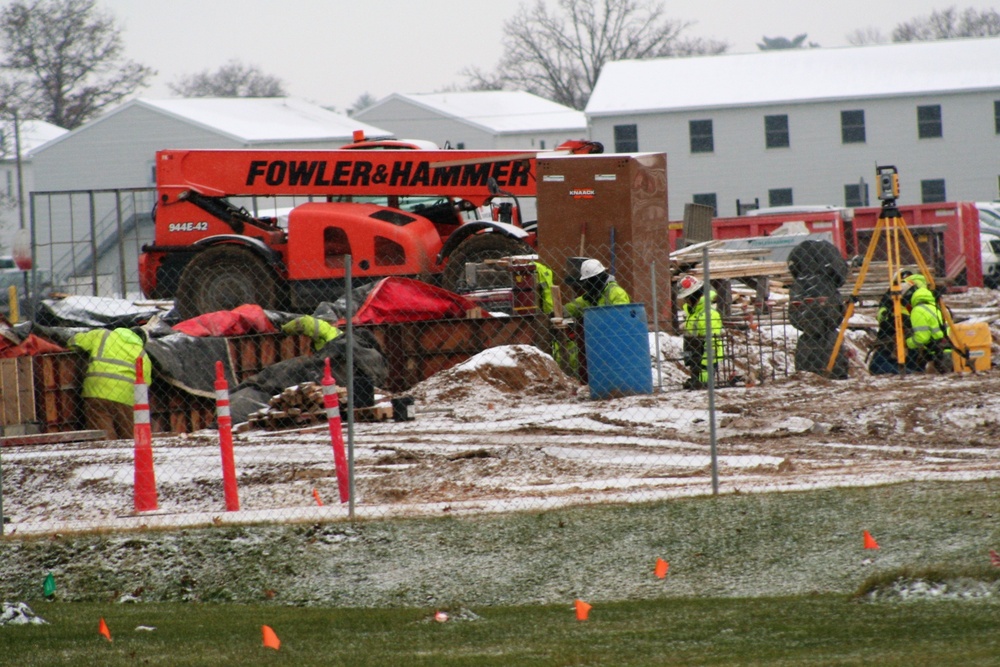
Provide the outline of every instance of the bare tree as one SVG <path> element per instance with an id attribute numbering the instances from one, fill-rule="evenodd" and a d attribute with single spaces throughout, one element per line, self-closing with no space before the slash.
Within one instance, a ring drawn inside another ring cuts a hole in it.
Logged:
<path id="1" fill-rule="evenodd" d="M 558 11 L 550 12 L 542 0 L 538 0 L 532 8 L 521 5 L 518 13 L 504 24 L 505 53 L 494 72 L 484 72 L 474 67 L 462 72 L 469 81 L 469 88 L 481 90 L 512 89 L 524 90 L 577 109 L 584 108 L 605 64 L 614 60 L 637 59 L 723 53 L 729 44 L 711 39 L 685 38 L 681 34 L 692 24 L 679 20 L 666 18 L 663 3 L 653 0 L 557 0 Z"/>
<path id="2" fill-rule="evenodd" d="M 38 118 L 68 129 L 76 128 L 109 106 L 117 103 L 147 83 L 155 71 L 134 61 L 124 59 L 121 30 L 112 16 L 98 11 L 95 0 L 16 0 L 0 10 L 0 39 L 5 55 L 1 65 L 8 70 L 9 84 L 13 81 L 23 85 L 14 103 L 24 118 Z"/>
<path id="3" fill-rule="evenodd" d="M 774 50 L 783 50 L 804 48 L 807 34 L 803 33 L 791 39 L 780 37 L 769 38 L 764 36 L 761 43 L 756 44 L 761 51 Z M 811 48 L 819 47 L 818 44 L 811 42 L 807 45 Z"/>
<path id="4" fill-rule="evenodd" d="M 354 102 L 351 106 L 348 114 L 351 115 L 374 105 L 378 100 L 369 92 L 365 90 Z"/>
<path id="5" fill-rule="evenodd" d="M 987 37 L 1000 35 L 1000 12 L 993 9 L 979 11 L 971 7 L 961 11 L 954 7 L 933 12 L 927 17 L 919 17 L 897 25 L 892 34 L 892 41 L 897 42 L 923 41 L 970 37 Z"/>
<path id="6" fill-rule="evenodd" d="M 847 35 L 846 39 L 848 43 L 854 46 L 861 46 L 885 43 L 889 41 L 888 37 L 882 34 L 879 28 L 870 26 L 862 29 L 857 29 Z"/>
<path id="7" fill-rule="evenodd" d="M 213 72 L 207 71 L 183 77 L 177 82 L 167 85 L 174 94 L 183 97 L 282 97 L 287 96 L 282 79 L 265 74 L 257 66 L 244 64 L 234 59 Z"/>

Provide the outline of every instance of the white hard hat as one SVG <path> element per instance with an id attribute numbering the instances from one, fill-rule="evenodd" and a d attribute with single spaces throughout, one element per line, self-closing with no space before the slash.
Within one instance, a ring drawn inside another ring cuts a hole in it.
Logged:
<path id="1" fill-rule="evenodd" d="M 580 269 L 580 280 L 586 280 L 597 276 L 606 271 L 605 267 L 599 260 L 593 259 L 587 259 L 582 262 Z"/>
<path id="2" fill-rule="evenodd" d="M 690 275 L 685 275 L 680 280 L 678 284 L 678 298 L 684 299 L 703 288 L 703 281 L 694 276 Z"/>

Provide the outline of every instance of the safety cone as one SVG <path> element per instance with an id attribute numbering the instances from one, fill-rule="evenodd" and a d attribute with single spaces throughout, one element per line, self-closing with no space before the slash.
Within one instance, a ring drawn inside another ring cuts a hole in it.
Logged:
<path id="1" fill-rule="evenodd" d="M 329 426 L 329 431 L 334 454 L 335 464 L 340 502 L 345 504 L 349 499 L 349 479 L 347 462 L 343 439 L 343 434 L 340 416 L 339 401 L 336 385 L 331 372 L 330 360 L 327 356 L 324 365 L 324 376 L 322 380 L 322 388 L 325 408 Z"/>
<path id="2" fill-rule="evenodd" d="M 217 417 L 221 454 L 225 504 L 227 511 L 238 511 L 240 507 L 235 466 L 228 384 L 224 376 L 223 361 L 217 361 L 215 387 L 217 410 Z"/>
<path id="3" fill-rule="evenodd" d="M 134 508 L 136 512 L 154 511 L 158 509 L 158 503 L 152 452 L 150 414 L 148 394 L 148 387 L 145 382 L 143 370 L 143 359 L 141 355 L 136 361 L 136 378 L 134 388 Z"/>

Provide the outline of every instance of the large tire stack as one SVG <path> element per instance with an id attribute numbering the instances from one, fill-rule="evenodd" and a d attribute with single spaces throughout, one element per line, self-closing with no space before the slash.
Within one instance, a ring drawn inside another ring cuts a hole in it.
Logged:
<path id="1" fill-rule="evenodd" d="M 830 373 L 826 370 L 835 345 L 838 332 L 845 312 L 846 302 L 838 290 L 846 281 L 849 271 L 848 266 L 837 248 L 827 241 L 804 241 L 791 251 L 788 262 L 789 270 L 794 280 L 789 297 L 789 318 L 792 325 L 801 332 L 795 350 L 795 370 L 813 372 L 840 379 L 848 377 L 847 357 L 841 349 Z"/>

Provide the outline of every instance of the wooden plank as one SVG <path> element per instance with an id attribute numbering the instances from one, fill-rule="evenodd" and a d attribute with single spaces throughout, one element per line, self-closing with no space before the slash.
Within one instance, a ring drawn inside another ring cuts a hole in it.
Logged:
<path id="1" fill-rule="evenodd" d="M 85 441 L 102 440 L 107 437 L 105 432 L 100 430 L 80 430 L 61 432 L 18 436 L 0 437 L 0 446 L 13 446 L 59 444 Z"/>

